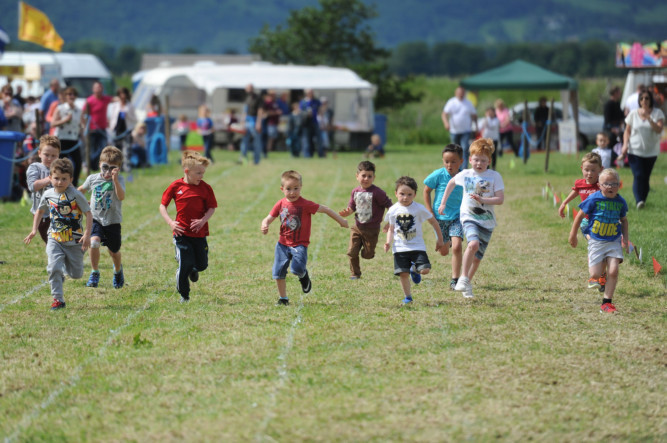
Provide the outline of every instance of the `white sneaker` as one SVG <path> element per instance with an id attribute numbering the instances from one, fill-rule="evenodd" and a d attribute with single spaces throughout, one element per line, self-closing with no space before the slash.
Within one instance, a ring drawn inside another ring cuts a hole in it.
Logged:
<path id="1" fill-rule="evenodd" d="M 474 295 L 472 289 L 472 285 L 469 281 L 468 284 L 468 285 L 465 291 L 462 292 L 463 297 L 466 298 L 474 298 Z"/>
<path id="2" fill-rule="evenodd" d="M 460 277 L 454 289 L 456 291 L 462 292 L 466 290 L 469 285 L 469 279 L 466 277 Z"/>

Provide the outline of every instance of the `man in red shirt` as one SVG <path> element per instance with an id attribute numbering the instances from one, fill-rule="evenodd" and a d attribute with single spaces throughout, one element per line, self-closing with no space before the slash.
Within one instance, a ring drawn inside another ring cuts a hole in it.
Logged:
<path id="1" fill-rule="evenodd" d="M 181 303 L 189 301 L 190 286 L 189 281 L 196 282 L 199 278 L 199 272 L 205 270 L 208 266 L 208 247 L 206 239 L 209 233 L 208 226 L 208 221 L 217 207 L 217 202 L 213 191 L 210 185 L 202 180 L 207 167 L 211 163 L 208 159 L 193 151 L 184 151 L 182 157 L 182 164 L 184 171 L 184 177 L 171 183 L 163 194 L 160 207 L 160 213 L 173 232 L 173 240 L 176 250 L 176 255 L 179 265 L 176 275 L 177 289 L 181 296 Z M 172 220 L 167 211 L 167 207 L 173 198 L 175 202 L 177 213 L 176 220 Z"/>
<path id="2" fill-rule="evenodd" d="M 88 131 L 90 154 L 88 159 L 89 170 L 97 170 L 97 166 L 99 162 L 99 157 L 103 148 L 107 145 L 108 141 L 106 130 L 108 125 L 107 118 L 107 108 L 113 97 L 104 95 L 104 89 L 101 82 L 97 81 L 93 84 L 93 94 L 87 98 L 82 117 L 84 125 L 88 116 L 90 121 Z"/>

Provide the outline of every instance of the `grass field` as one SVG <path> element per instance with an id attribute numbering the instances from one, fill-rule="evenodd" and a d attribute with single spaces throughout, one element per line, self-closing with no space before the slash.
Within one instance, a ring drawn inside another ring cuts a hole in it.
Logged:
<path id="1" fill-rule="evenodd" d="M 297 277 L 289 275 L 287 285 L 292 305 L 279 307 L 271 270 L 278 225 L 274 222 L 267 237 L 260 234 L 260 222 L 280 197 L 279 176 L 284 169 L 298 169 L 304 176 L 303 196 L 336 209 L 346 207 L 360 155 L 343 153 L 335 159 L 293 160 L 280 152 L 257 167 L 236 165 L 234 153 L 215 151 L 217 160 L 204 177 L 215 190 L 220 205 L 210 223 L 210 266 L 193 288 L 190 304 L 181 305 L 174 287 L 175 260 L 169 229 L 157 213 L 161 192 L 182 173 L 175 163 L 138 172 L 127 185 L 123 227 L 126 288 L 113 290 L 111 260 L 103 256 L 99 289 L 84 288 L 85 279 L 65 281 L 67 309 L 51 313 L 44 247 L 37 239 L 26 248 L 21 241 L 31 227 L 28 208 L 13 204 L 0 204 L 2 294 L 0 298 L 0 437 L 8 441 L 487 441 L 497 439 L 515 441 L 663 441 L 667 439 L 666 402 L 667 346 L 664 275 L 653 277 L 650 255 L 666 265 L 667 163 L 663 155 L 656 164 L 647 208 L 629 213 L 630 240 L 643 248 L 644 263 L 630 257 L 622 264 L 615 302 L 619 314 L 601 315 L 599 292 L 587 290 L 586 247 L 570 248 L 566 241 L 570 225 L 557 216 L 555 208 L 541 197 L 546 181 L 565 194 L 580 175 L 576 158 L 553 155 L 549 174 L 543 172 L 544 156 L 534 154 L 527 166 L 503 156 L 498 166 L 506 184 L 506 201 L 497 211 L 499 224 L 474 282 L 476 298 L 468 300 L 449 289 L 450 259 L 429 253 L 434 269 L 413 292 L 415 303 L 404 308 L 398 279 L 392 276 L 392 256 L 379 250 L 375 259 L 362 262 L 363 279 L 350 282 L 346 251 L 349 232 L 321 213 L 314 216 L 309 261 L 314 291 L 302 295 Z M 393 196 L 393 182 L 399 175 L 411 175 L 421 182 L 440 162 L 439 146 L 394 147 L 385 159 L 378 160 L 376 184 Z M 624 170 L 622 194 L 634 208 L 629 170 Z M 428 248 L 434 248 L 434 237 L 426 235 Z"/>

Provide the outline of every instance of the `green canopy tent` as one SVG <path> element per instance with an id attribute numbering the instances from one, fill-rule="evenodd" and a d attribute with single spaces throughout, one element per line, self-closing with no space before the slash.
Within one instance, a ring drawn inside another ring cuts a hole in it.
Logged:
<path id="1" fill-rule="evenodd" d="M 532 90 L 560 90 L 563 107 L 563 117 L 567 119 L 569 111 L 568 102 L 572 105 L 573 115 L 576 130 L 578 134 L 578 85 L 575 79 L 558 74 L 522 60 L 517 60 L 490 70 L 468 77 L 461 82 L 462 86 L 471 91 L 507 89 Z"/>

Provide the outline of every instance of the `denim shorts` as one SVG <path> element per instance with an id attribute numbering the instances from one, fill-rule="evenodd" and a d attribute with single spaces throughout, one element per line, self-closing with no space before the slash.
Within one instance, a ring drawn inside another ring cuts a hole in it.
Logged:
<path id="1" fill-rule="evenodd" d="M 468 243 L 475 240 L 479 241 L 479 248 L 475 255 L 475 257 L 481 260 L 489 243 L 493 231 L 482 227 L 477 224 L 473 222 L 467 221 L 463 221 L 463 228 L 465 232 L 466 239 Z"/>
<path id="2" fill-rule="evenodd" d="M 275 249 L 275 257 L 272 272 L 273 279 L 285 279 L 287 275 L 287 271 L 291 261 L 291 267 L 292 273 L 296 275 L 300 278 L 304 276 L 307 271 L 306 267 L 307 263 L 307 246 L 301 246 L 291 247 L 283 245 L 278 242 Z"/>
<path id="3" fill-rule="evenodd" d="M 463 229 L 459 218 L 452 220 L 437 220 L 439 226 L 443 236 L 443 240 L 446 245 L 451 239 L 451 237 L 456 237 L 463 238 Z"/>

